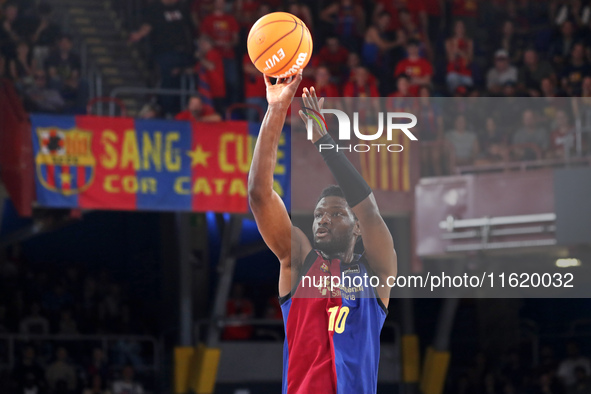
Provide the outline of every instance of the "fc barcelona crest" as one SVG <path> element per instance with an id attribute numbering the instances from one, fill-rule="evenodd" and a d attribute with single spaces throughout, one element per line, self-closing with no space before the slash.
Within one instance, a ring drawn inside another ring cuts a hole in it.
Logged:
<path id="1" fill-rule="evenodd" d="M 94 179 L 96 162 L 91 150 L 92 133 L 75 128 L 67 130 L 56 128 L 37 128 L 36 133 L 39 143 L 39 151 L 35 158 L 38 179 L 45 189 L 65 195 L 77 194 L 87 189 L 92 183 Z"/>

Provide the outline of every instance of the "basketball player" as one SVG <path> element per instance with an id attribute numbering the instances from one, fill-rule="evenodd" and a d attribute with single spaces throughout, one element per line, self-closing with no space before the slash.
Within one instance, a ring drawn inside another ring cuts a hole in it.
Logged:
<path id="1" fill-rule="evenodd" d="M 315 209 L 313 227 L 314 238 L 312 244 L 300 228 L 293 226 L 281 198 L 273 189 L 273 176 L 277 155 L 278 144 L 288 109 L 302 77 L 301 71 L 296 76 L 279 80 L 274 84 L 265 76 L 267 98 L 269 106 L 263 121 L 255 149 L 249 176 L 249 195 L 250 205 L 264 241 L 280 261 L 279 293 L 286 334 L 284 346 L 283 394 L 367 394 L 376 392 L 381 329 L 386 316 L 390 289 L 386 284 L 386 278 L 397 274 L 397 260 L 391 235 L 380 214 L 370 187 L 344 155 L 333 151 L 320 153 L 340 186 L 328 186 L 321 194 Z M 302 276 L 320 278 L 346 275 L 352 277 L 365 275 L 377 276 L 379 283 L 375 288 L 370 286 L 330 288 L 330 284 L 314 287 L 304 280 Z M 304 106 L 320 112 L 324 101 L 317 99 L 314 88 L 303 90 Z M 315 125 L 313 131 L 313 141 L 316 146 L 335 143 L 325 129 Z M 364 252 L 362 256 L 354 254 L 354 247 L 359 237 L 363 237 Z M 307 114 L 300 112 L 302 119 L 307 122 Z"/>

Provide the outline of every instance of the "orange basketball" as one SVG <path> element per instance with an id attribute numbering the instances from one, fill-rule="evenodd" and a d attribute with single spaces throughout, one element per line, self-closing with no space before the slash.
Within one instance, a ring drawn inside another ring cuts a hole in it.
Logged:
<path id="1" fill-rule="evenodd" d="M 293 75 L 306 66 L 311 57 L 313 46 L 311 35 L 308 29 L 300 19 L 290 13 L 276 12 L 263 16 L 254 24 L 249 33 L 247 45 L 249 57 L 257 69 L 266 75 L 277 78 L 284 78 Z"/>

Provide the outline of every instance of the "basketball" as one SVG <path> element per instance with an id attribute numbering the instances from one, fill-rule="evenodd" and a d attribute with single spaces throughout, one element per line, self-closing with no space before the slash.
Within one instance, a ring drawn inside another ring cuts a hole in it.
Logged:
<path id="1" fill-rule="evenodd" d="M 276 78 L 285 78 L 295 74 L 306 66 L 311 58 L 313 46 L 311 35 L 308 29 L 300 19 L 290 13 L 276 12 L 263 16 L 254 24 L 249 33 L 247 45 L 249 57 L 257 69 L 266 75 Z"/>

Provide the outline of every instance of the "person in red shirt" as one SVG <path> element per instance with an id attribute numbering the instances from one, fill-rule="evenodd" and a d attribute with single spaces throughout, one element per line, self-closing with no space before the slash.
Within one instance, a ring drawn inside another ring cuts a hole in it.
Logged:
<path id="1" fill-rule="evenodd" d="M 430 85 L 433 74 L 433 68 L 429 61 L 419 56 L 419 47 L 417 41 L 412 40 L 407 43 L 407 49 L 408 57 L 398 63 L 395 69 L 394 76 L 397 77 L 403 74 L 409 78 L 410 82 L 410 95 L 417 97 L 421 86 Z"/>
<path id="2" fill-rule="evenodd" d="M 413 100 L 410 98 L 413 96 L 410 92 L 410 87 L 411 87 L 409 79 L 405 74 L 401 74 L 396 81 L 397 90 L 389 95 L 386 101 L 386 109 L 391 112 L 412 112 L 413 104 Z"/>
<path id="3" fill-rule="evenodd" d="M 339 39 L 335 36 L 329 36 L 326 40 L 325 44 L 316 55 L 312 64 L 314 67 L 321 66 L 326 66 L 332 76 L 339 78 L 343 75 L 343 71 L 345 67 L 349 53 L 349 52 L 345 47 L 340 44 Z"/>
<path id="4" fill-rule="evenodd" d="M 190 99 L 186 110 L 182 111 L 175 116 L 176 120 L 190 121 L 207 122 L 216 122 L 222 120 L 221 116 L 217 113 L 215 111 L 211 105 L 207 105 L 199 95 L 193 95 Z"/>
<path id="5" fill-rule="evenodd" d="M 472 73 L 470 68 L 473 58 L 473 40 L 467 36 L 464 22 L 458 19 L 454 25 L 454 31 L 452 36 L 445 41 L 445 48 L 448 65 L 446 78 L 449 91 L 453 92 L 460 86 L 473 86 Z"/>
<path id="6" fill-rule="evenodd" d="M 379 113 L 379 102 L 377 99 L 373 100 L 368 100 L 354 101 L 350 98 L 370 98 L 368 97 L 376 98 L 380 96 L 377 87 L 377 83 L 371 83 L 369 78 L 373 77 L 369 71 L 364 66 L 360 66 L 354 69 L 351 79 L 345 86 L 343 90 L 344 102 L 344 106 L 347 113 L 358 112 L 360 121 L 362 123 L 367 121 Z"/>
<path id="7" fill-rule="evenodd" d="M 336 85 L 330 82 L 331 76 L 330 72 L 328 68 L 323 66 L 316 68 L 315 75 L 314 87 L 318 98 L 319 97 L 339 97 L 339 91 Z"/>
<path id="8" fill-rule="evenodd" d="M 343 90 L 343 97 L 379 97 L 378 90 L 375 81 L 375 79 L 365 67 L 360 66 L 353 70 L 351 79 L 345 86 Z M 374 83 L 370 82 L 372 77 L 374 78 Z"/>
<path id="9" fill-rule="evenodd" d="M 201 33 L 210 36 L 214 42 L 215 47 L 219 49 L 223 57 L 224 69 L 224 76 L 226 81 L 227 95 L 231 102 L 238 102 L 238 65 L 236 59 L 235 47 L 238 43 L 239 37 L 239 26 L 234 16 L 225 12 L 225 0 L 215 0 L 213 12 L 204 19 L 201 28 Z"/>
<path id="10" fill-rule="evenodd" d="M 244 90 L 244 94 L 246 103 L 258 106 L 261 110 L 261 115 L 255 110 L 249 110 L 247 114 L 247 119 L 252 122 L 259 122 L 263 120 L 260 116 L 266 112 L 267 107 L 266 92 L 266 88 L 263 74 L 255 68 L 248 54 L 244 54 L 243 59 Z"/>
<path id="11" fill-rule="evenodd" d="M 198 41 L 198 50 L 196 54 L 198 61 L 193 70 L 198 73 L 201 68 L 204 69 L 204 76 L 209 86 L 215 110 L 219 112 L 224 112 L 226 104 L 226 86 L 224 76 L 224 67 L 222 55 L 218 49 L 213 46 L 213 42 L 207 35 L 201 35 Z"/>
<path id="12" fill-rule="evenodd" d="M 244 296 L 244 291 L 242 285 L 238 284 L 235 284 L 232 290 L 232 297 L 227 301 L 226 308 L 226 316 L 233 320 L 226 325 L 222 335 L 222 340 L 246 340 L 252 337 L 254 330 L 253 325 L 242 321 L 254 318 L 254 307 L 252 302 Z"/>

